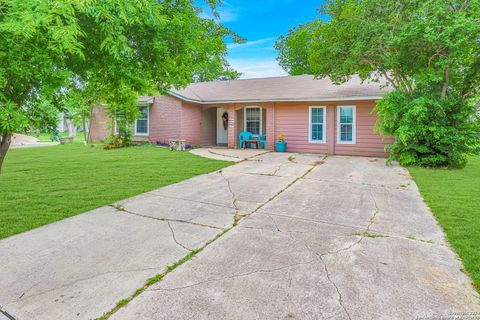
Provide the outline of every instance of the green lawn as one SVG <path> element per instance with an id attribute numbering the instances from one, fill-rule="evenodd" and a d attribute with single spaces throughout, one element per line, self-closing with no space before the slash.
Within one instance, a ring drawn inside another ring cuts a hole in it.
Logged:
<path id="1" fill-rule="evenodd" d="M 231 163 L 203 158 L 184 152 L 175 152 L 153 146 L 135 147 L 105 151 L 100 145 L 86 147 L 81 144 L 74 143 L 65 145 L 18 149 L 13 149 L 8 152 L 0 178 L 1 199 L 0 204 L 0 239 L 22 232 L 145 192 L 201 174 L 221 169 Z"/>
<path id="2" fill-rule="evenodd" d="M 424 198 L 437 218 L 438 221 L 443 228 L 450 243 L 456 251 L 463 261 L 465 268 L 472 278 L 476 288 L 480 290 L 480 157 L 473 157 L 465 169 L 459 170 L 409 168 L 410 172 L 419 187 Z"/>
<path id="3" fill-rule="evenodd" d="M 51 136 L 53 135 L 50 133 L 41 133 L 35 138 L 37 138 L 42 142 L 52 142 Z M 77 134 L 75 138 L 74 137 L 74 141 L 79 142 L 83 142 L 84 138 L 83 132 L 81 132 L 77 131 Z M 68 132 L 63 132 L 58 134 L 59 137 L 68 137 Z"/>

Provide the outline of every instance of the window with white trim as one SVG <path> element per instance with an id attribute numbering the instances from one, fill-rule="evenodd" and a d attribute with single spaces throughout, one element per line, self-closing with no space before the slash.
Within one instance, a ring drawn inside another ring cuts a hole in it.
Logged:
<path id="1" fill-rule="evenodd" d="M 139 109 L 140 113 L 140 117 L 135 120 L 135 135 L 148 135 L 149 133 L 149 107 L 147 106 L 140 106 Z"/>
<path id="2" fill-rule="evenodd" d="M 245 131 L 253 133 L 255 135 L 261 135 L 262 133 L 262 109 L 259 107 L 245 107 L 244 110 L 244 125 Z"/>
<path id="3" fill-rule="evenodd" d="M 114 133 L 118 135 L 119 133 L 119 123 L 125 123 L 125 128 L 127 127 L 125 119 L 126 119 L 125 114 L 124 112 L 118 113 L 115 110 L 114 123 Z"/>
<path id="4" fill-rule="evenodd" d="M 325 107 L 315 107 L 311 106 L 313 107 L 309 107 L 309 143 L 325 143 L 326 127 L 326 116 Z"/>
<path id="5" fill-rule="evenodd" d="M 356 106 L 339 106 L 337 109 L 337 142 L 341 144 L 356 144 Z"/>

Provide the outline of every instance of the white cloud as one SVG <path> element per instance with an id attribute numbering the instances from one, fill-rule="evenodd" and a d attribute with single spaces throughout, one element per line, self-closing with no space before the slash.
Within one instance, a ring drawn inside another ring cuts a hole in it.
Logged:
<path id="1" fill-rule="evenodd" d="M 223 7 L 225 8 L 220 8 L 217 10 L 220 17 L 220 22 L 231 22 L 237 20 L 238 16 L 238 11 L 235 7 L 227 8 Z"/>
<path id="2" fill-rule="evenodd" d="M 281 68 L 276 60 L 270 59 L 261 60 L 253 59 L 231 59 L 229 60 L 231 67 L 242 74 L 241 79 L 258 78 L 271 77 L 280 76 L 284 76 L 288 74 Z"/>
<path id="3" fill-rule="evenodd" d="M 215 17 L 214 16 L 211 10 L 208 6 L 204 6 L 202 12 L 198 15 L 202 18 L 211 19 L 217 21 L 215 22 L 220 22 L 224 23 L 227 22 L 231 22 L 237 20 L 239 16 L 238 11 L 239 13 L 239 8 L 232 5 L 226 2 L 223 2 L 221 6 L 216 9 L 217 12 L 219 16 L 219 18 Z"/>
<path id="4" fill-rule="evenodd" d="M 261 44 L 267 43 L 276 40 L 276 37 L 268 37 L 270 38 L 265 38 L 252 41 L 248 41 L 243 43 L 233 43 L 228 45 L 227 48 L 229 49 L 242 48 L 254 46 Z"/>

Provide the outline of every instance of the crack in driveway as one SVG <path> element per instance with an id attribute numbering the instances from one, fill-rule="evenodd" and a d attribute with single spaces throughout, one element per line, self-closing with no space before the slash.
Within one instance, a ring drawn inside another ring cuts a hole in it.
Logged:
<path id="1" fill-rule="evenodd" d="M 195 222 L 187 220 L 177 219 L 166 218 L 164 217 L 159 218 L 146 215 L 130 211 L 122 207 L 118 207 L 113 205 L 110 206 L 114 208 L 119 212 L 122 212 L 133 215 L 145 218 L 150 219 L 166 222 L 176 222 L 181 223 L 190 224 L 202 227 L 211 228 L 220 230 L 224 230 L 225 228 L 218 227 L 210 225 Z"/>
<path id="2" fill-rule="evenodd" d="M 230 275 L 225 277 L 213 278 L 202 281 L 185 286 L 180 287 L 168 288 L 159 288 L 149 289 L 146 291 L 173 291 L 186 289 L 190 288 L 207 283 L 220 281 L 238 278 L 244 277 L 256 274 L 263 273 L 271 273 L 283 270 L 292 268 L 298 266 L 311 264 L 315 262 L 315 260 L 310 260 L 312 261 L 300 262 L 291 264 L 276 268 L 268 269 L 264 269 L 256 270 L 244 273 Z"/>
<path id="3" fill-rule="evenodd" d="M 25 296 L 25 294 L 16 300 L 25 300 L 30 299 L 34 297 L 40 296 L 57 290 L 71 286 L 79 282 L 91 280 L 95 278 L 110 274 L 121 273 L 136 272 L 140 272 L 144 271 L 161 269 L 165 266 L 158 266 L 154 267 L 142 268 L 137 269 L 117 270 L 107 271 L 99 273 L 86 277 L 77 279 L 62 285 L 30 295 Z"/>
<path id="4" fill-rule="evenodd" d="M 178 241 L 176 238 L 174 230 L 171 225 L 170 221 L 167 221 L 167 223 L 172 235 L 172 237 L 175 243 L 184 249 L 188 251 L 193 251 L 191 250 L 193 249 L 189 248 Z"/>
<path id="5" fill-rule="evenodd" d="M 104 320 L 107 319 L 115 313 L 121 308 L 126 305 L 141 293 L 149 289 L 150 286 L 162 280 L 169 273 L 173 271 L 178 267 L 195 256 L 229 231 L 236 227 L 240 221 L 256 213 L 267 204 L 272 201 L 297 182 L 309 174 L 316 166 L 314 163 L 311 167 L 300 176 L 291 181 L 288 185 L 283 188 L 274 195 L 259 205 L 249 213 L 242 215 L 235 214 L 233 224 L 229 227 L 223 230 L 212 239 L 206 242 L 202 247 L 190 251 L 187 255 L 168 267 L 166 271 L 162 274 L 159 274 L 147 281 L 147 283 L 141 288 L 137 289 L 133 295 L 121 301 L 111 310 L 105 313 L 100 319 Z M 218 173 L 225 179 L 228 189 L 232 196 L 232 205 L 239 211 L 236 203 L 237 199 L 236 195 L 232 190 L 230 181 L 224 176 L 221 169 Z M 155 218 L 134 213 L 127 211 L 123 208 L 117 208 L 117 210 L 144 217 L 159 220 L 166 221 L 167 219 L 161 219 Z M 176 221 L 173 219 L 169 219 L 167 221 Z M 192 223 L 192 222 L 181 221 L 181 222 Z"/>

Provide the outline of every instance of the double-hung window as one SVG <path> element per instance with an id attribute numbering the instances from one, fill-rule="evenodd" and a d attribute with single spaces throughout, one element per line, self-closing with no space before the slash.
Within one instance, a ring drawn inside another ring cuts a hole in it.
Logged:
<path id="1" fill-rule="evenodd" d="M 244 125 L 245 129 L 245 131 L 253 133 L 255 135 L 261 135 L 262 133 L 262 109 L 259 107 L 245 107 L 244 117 L 245 121 Z"/>
<path id="2" fill-rule="evenodd" d="M 123 125 L 124 127 L 122 128 L 127 128 L 126 117 L 124 112 L 115 112 L 114 121 L 114 133 L 118 135 L 120 133 L 119 131 L 119 127 Z"/>
<path id="3" fill-rule="evenodd" d="M 356 106 L 338 106 L 337 111 L 337 142 L 340 144 L 356 144 Z"/>
<path id="4" fill-rule="evenodd" d="M 148 135 L 149 133 L 149 107 L 147 106 L 141 106 L 139 107 L 140 115 L 135 121 L 135 135 L 141 136 L 142 135 Z"/>
<path id="5" fill-rule="evenodd" d="M 309 143 L 325 143 L 326 127 L 326 107 L 313 107 L 313 106 L 309 108 Z"/>

